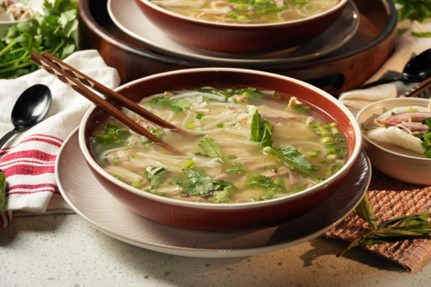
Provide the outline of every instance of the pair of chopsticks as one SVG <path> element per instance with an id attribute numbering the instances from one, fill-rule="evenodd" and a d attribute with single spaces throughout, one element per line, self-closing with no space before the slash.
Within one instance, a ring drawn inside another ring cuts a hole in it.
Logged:
<path id="1" fill-rule="evenodd" d="M 400 95 L 400 97 L 412 97 L 427 98 L 431 98 L 431 77 L 429 77 L 424 80 L 416 85 L 411 89 Z"/>
<path id="2" fill-rule="evenodd" d="M 40 54 L 35 52 L 31 56 L 31 60 L 48 72 L 52 74 L 98 106 L 139 134 L 144 136 L 151 141 L 159 145 L 169 151 L 176 154 L 183 154 L 172 146 L 164 142 L 135 121 L 127 116 L 118 108 L 107 100 L 108 99 L 129 109 L 147 120 L 160 126 L 160 127 L 167 128 L 181 132 L 186 133 L 175 126 L 145 109 L 141 106 L 115 91 L 107 87 L 86 75 L 52 55 L 45 52 Z M 106 99 L 93 92 L 91 89 L 93 89 L 106 97 Z"/>

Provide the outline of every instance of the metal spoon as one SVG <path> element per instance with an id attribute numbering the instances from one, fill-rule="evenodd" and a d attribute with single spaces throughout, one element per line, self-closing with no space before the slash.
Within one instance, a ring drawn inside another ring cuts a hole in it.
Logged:
<path id="1" fill-rule="evenodd" d="M 0 140 L 0 147 L 4 145 L 11 137 L 17 133 L 28 129 L 42 121 L 48 112 L 52 101 L 51 92 L 49 88 L 45 85 L 40 84 L 36 84 L 25 90 L 20 96 L 16 102 L 11 113 L 11 120 L 14 126 L 14 129 L 6 133 Z"/>
<path id="2" fill-rule="evenodd" d="M 406 84 L 409 83 L 420 82 L 427 78 L 431 76 L 431 49 L 429 49 L 410 59 L 407 63 L 403 69 L 402 73 L 396 73 L 396 75 L 390 78 L 385 78 L 372 82 L 365 84 L 358 88 L 363 89 L 378 85 L 396 81 L 401 81 Z"/>

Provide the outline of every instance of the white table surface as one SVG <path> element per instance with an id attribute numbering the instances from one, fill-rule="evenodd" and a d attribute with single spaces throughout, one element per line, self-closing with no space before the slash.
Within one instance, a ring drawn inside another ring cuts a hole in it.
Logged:
<path id="1" fill-rule="evenodd" d="M 1 268 L 0 286 L 6 287 L 13 286 L 71 286 L 75 287 L 92 286 L 145 286 L 216 287 L 289 286 L 301 287 L 314 286 L 346 287 L 351 286 L 379 286 L 404 287 L 431 286 L 431 262 L 420 271 L 415 273 L 408 273 L 397 265 L 360 249 L 354 249 L 339 259 L 335 255 L 345 247 L 347 243 L 319 238 L 290 248 L 245 258 L 225 259 L 213 259 L 191 258 L 170 255 L 147 250 L 130 245 L 102 233 L 77 214 L 68 215 L 50 215 L 23 217 L 15 217 L 11 225 L 0 232 L 0 254 Z"/>

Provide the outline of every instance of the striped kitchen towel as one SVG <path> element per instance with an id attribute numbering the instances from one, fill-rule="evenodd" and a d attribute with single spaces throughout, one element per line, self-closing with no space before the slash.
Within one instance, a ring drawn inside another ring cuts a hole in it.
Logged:
<path id="1" fill-rule="evenodd" d="M 43 70 L 38 70 L 30 74 L 12 80 L 0 79 L 0 136 L 13 128 L 10 117 L 12 108 L 19 95 L 30 86 L 36 84 L 45 84 L 50 88 L 53 99 L 48 115 L 41 123 L 32 128 L 13 137 L 0 150 L 0 169 L 6 177 L 6 204 L 0 212 L 0 228 L 6 227 L 11 221 L 13 216 L 24 215 L 72 212 L 61 197 L 56 185 L 54 173 L 56 156 L 65 138 L 76 128 L 87 109 L 92 105 L 88 100 L 60 81 Z M 110 88 L 114 88 L 119 85 L 120 79 L 117 71 L 113 68 L 106 65 L 103 59 L 96 50 L 85 50 L 76 52 L 67 58 L 66 62 Z"/>

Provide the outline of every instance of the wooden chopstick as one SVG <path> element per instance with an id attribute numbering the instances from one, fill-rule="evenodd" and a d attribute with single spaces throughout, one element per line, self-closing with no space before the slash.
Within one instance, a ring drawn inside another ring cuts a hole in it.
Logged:
<path id="1" fill-rule="evenodd" d="M 176 154 L 182 154 L 179 150 L 164 142 L 135 121 L 127 116 L 118 108 L 92 91 L 86 86 L 93 87 L 97 87 L 98 91 L 104 96 L 106 91 L 108 93 L 112 96 L 107 96 L 113 99 L 113 95 L 118 93 L 113 91 L 85 75 L 58 59 L 52 56 L 50 58 L 45 52 L 43 55 L 38 53 L 32 53 L 31 58 L 35 63 L 39 65 L 48 72 L 52 74 L 98 106 L 100 107 L 139 134 L 144 136 L 153 142 L 158 144 L 167 150 Z M 115 98 L 120 104 L 129 105 L 125 107 L 132 107 L 135 109 L 134 105 L 130 105 L 129 101 L 132 102 L 119 94 Z M 145 110 L 143 117 L 149 120 L 148 116 L 152 121 L 160 118 L 150 112 Z M 162 120 L 160 126 L 165 121 Z M 163 125 L 163 127 L 168 127 L 167 125 Z"/>
<path id="2" fill-rule="evenodd" d="M 429 77 L 424 80 L 416 85 L 411 89 L 405 92 L 398 97 L 410 97 L 427 98 L 431 98 L 431 77 Z"/>
<path id="3" fill-rule="evenodd" d="M 100 83 L 84 74 L 78 70 L 71 66 L 54 56 L 44 51 L 41 55 L 59 66 L 65 73 L 69 74 L 80 81 L 84 85 L 89 87 L 99 92 L 105 96 L 117 102 L 122 104 L 122 105 L 148 120 L 162 127 L 163 127 L 175 130 L 180 130 L 179 128 L 150 112 L 138 104 L 132 101 L 126 97 Z"/>

